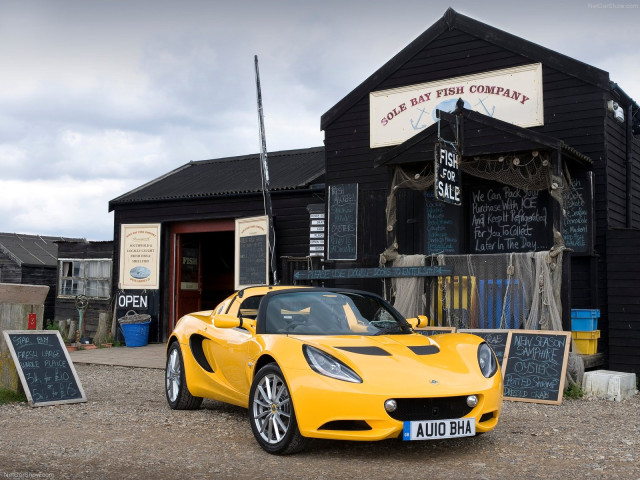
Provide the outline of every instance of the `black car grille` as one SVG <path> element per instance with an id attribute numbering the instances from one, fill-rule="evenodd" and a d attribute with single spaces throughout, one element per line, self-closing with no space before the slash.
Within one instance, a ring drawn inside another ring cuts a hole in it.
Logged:
<path id="1" fill-rule="evenodd" d="M 393 418 L 400 421 L 431 420 L 450 419 L 460 418 L 471 412 L 472 408 L 468 406 L 466 402 L 467 396 L 458 396 L 454 397 L 395 399 L 398 407 L 394 412 L 388 414 Z"/>

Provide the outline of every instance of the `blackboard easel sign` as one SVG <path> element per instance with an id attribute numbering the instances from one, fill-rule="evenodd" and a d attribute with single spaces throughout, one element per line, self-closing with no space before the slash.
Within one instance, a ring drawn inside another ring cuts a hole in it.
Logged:
<path id="1" fill-rule="evenodd" d="M 269 266 L 269 242 L 268 238 L 269 228 L 269 220 L 267 216 L 254 217 L 235 219 L 235 289 L 239 290 L 248 286 L 268 284 Z"/>
<path id="2" fill-rule="evenodd" d="M 571 332 L 558 331 L 512 330 L 504 355 L 505 360 L 501 367 L 504 380 L 504 398 L 519 401 L 553 404 L 561 404 L 564 387 L 569 350 L 571 342 Z"/>
<path id="3" fill-rule="evenodd" d="M 333 260 L 355 260 L 357 257 L 357 228 L 358 206 L 358 184 L 341 184 L 329 186 L 328 217 L 328 259 Z"/>
<path id="4" fill-rule="evenodd" d="M 492 348 L 496 355 L 499 365 L 503 363 L 506 346 L 509 340 L 509 335 L 512 330 L 488 329 L 461 329 L 457 332 L 464 333 L 469 333 L 482 337 Z"/>
<path id="5" fill-rule="evenodd" d="M 414 329 L 415 332 L 426 336 L 439 335 L 439 334 L 454 333 L 456 332 L 456 327 L 439 327 L 433 326 L 435 327 L 430 327 L 420 328 Z"/>
<path id="6" fill-rule="evenodd" d="M 3 332 L 5 340 L 8 346 L 30 406 L 44 406 L 56 404 L 87 402 L 86 396 L 59 331 L 40 330 L 8 330 Z"/>

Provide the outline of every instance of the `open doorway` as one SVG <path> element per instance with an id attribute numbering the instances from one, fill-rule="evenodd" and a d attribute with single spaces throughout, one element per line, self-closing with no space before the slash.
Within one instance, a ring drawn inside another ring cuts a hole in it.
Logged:
<path id="1" fill-rule="evenodd" d="M 170 279 L 168 292 L 169 309 L 168 332 L 172 331 L 178 319 L 185 314 L 212 309 L 225 298 L 234 292 L 234 275 L 235 223 L 234 219 L 222 219 L 209 221 L 176 223 L 171 225 L 171 239 L 170 243 L 171 259 L 169 270 Z"/>
<path id="2" fill-rule="evenodd" d="M 186 233 L 177 235 L 178 256 L 176 291 L 177 307 L 177 319 L 185 314 L 197 311 L 213 309 L 220 302 L 234 291 L 234 232 L 224 231 L 222 232 Z"/>

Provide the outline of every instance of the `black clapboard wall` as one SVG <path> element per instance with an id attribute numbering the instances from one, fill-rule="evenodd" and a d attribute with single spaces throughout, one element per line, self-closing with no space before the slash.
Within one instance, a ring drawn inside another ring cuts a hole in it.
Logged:
<path id="1" fill-rule="evenodd" d="M 561 404 L 564 387 L 569 350 L 571 343 L 571 332 L 557 331 L 540 331 L 512 330 L 506 347 L 502 369 L 504 381 L 504 398 L 519 401 L 555 404 Z"/>
<path id="2" fill-rule="evenodd" d="M 71 403 L 86 402 L 86 397 L 81 384 L 63 341 L 58 331 L 14 330 L 3 331 L 3 333 L 16 367 L 30 406 L 43 406 L 64 403 Z"/>

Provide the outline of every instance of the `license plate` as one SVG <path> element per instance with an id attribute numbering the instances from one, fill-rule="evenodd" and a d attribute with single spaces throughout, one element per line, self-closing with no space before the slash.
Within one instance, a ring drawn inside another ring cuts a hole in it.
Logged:
<path id="1" fill-rule="evenodd" d="M 475 435 L 475 418 L 463 418 L 461 419 L 431 420 L 429 421 L 405 421 L 403 429 L 403 440 L 407 441 L 420 440 L 430 440 L 465 437 Z"/>

